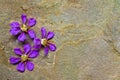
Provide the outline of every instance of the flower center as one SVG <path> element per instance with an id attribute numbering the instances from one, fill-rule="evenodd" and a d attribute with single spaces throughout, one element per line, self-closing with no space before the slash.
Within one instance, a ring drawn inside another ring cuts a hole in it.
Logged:
<path id="1" fill-rule="evenodd" d="M 26 25 L 24 24 L 21 26 L 21 30 L 27 32 L 27 30 L 28 30 Z"/>
<path id="2" fill-rule="evenodd" d="M 22 54 L 21 59 L 23 62 L 27 60 L 28 60 L 28 56 L 27 55 L 23 55 Z"/>
<path id="3" fill-rule="evenodd" d="M 43 38 L 45 39 L 41 39 L 41 44 L 44 46 L 48 45 L 47 44 L 47 39 Z"/>

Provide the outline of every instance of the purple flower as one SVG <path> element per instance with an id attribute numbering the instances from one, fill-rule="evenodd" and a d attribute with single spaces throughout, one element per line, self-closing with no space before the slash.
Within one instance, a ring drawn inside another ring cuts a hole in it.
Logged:
<path id="1" fill-rule="evenodd" d="M 30 71 L 32 71 L 34 68 L 34 64 L 31 62 L 32 58 L 36 58 L 39 54 L 39 51 L 37 50 L 31 50 L 31 48 L 30 44 L 25 44 L 23 48 L 25 50 L 23 51 L 19 48 L 14 48 L 14 52 L 17 56 L 18 54 L 18 57 L 11 56 L 9 60 L 11 64 L 16 65 L 14 64 L 18 64 L 16 68 L 18 71 L 23 72 L 25 71 L 25 67 L 26 68 Z"/>
<path id="2" fill-rule="evenodd" d="M 54 32 L 49 31 L 48 34 L 45 28 L 43 26 L 41 29 L 41 35 L 42 33 L 41 39 L 42 37 L 41 41 L 39 38 L 35 38 L 34 41 L 34 48 L 39 49 L 42 47 L 44 47 L 44 52 L 46 57 L 47 56 L 49 52 L 49 49 L 51 51 L 55 51 L 56 49 L 55 43 L 54 45 L 51 40 L 54 36 L 55 35 Z"/>
<path id="3" fill-rule="evenodd" d="M 10 28 L 10 33 L 15 36 L 18 35 L 18 40 L 24 42 L 22 41 L 26 40 L 26 34 L 28 34 L 32 40 L 33 39 L 36 37 L 35 31 L 34 33 L 34 30 L 30 29 L 32 27 L 36 24 L 36 19 L 32 18 L 29 18 L 29 20 L 25 14 L 23 14 L 21 15 L 22 23 L 21 25 L 19 22 L 14 22 L 10 23 L 11 29 Z"/>

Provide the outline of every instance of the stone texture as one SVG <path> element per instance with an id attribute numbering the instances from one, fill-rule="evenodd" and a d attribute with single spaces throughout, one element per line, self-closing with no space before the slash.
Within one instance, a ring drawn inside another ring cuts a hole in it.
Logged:
<path id="1" fill-rule="evenodd" d="M 120 0 L 0 0 L 0 13 L 1 11 L 0 18 L 0 72 L 0 80 L 120 80 L 120 26 Z M 56 35 L 54 39 L 55 44 L 56 43 L 57 47 L 57 51 L 55 52 L 51 52 L 48 57 L 49 58 L 44 58 L 43 55 L 43 50 L 41 50 L 40 55 L 38 58 L 34 59 L 35 67 L 35 68 L 32 72 L 26 71 L 24 73 L 20 73 L 16 70 L 16 66 L 10 64 L 8 60 L 11 55 L 14 55 L 13 48 L 18 47 L 22 47 L 23 44 L 19 43 L 16 39 L 9 34 L 9 23 L 13 21 L 20 21 L 20 16 L 22 13 L 26 13 L 29 17 L 35 17 L 37 20 L 37 24 L 34 28 L 37 33 L 37 36 L 40 36 L 39 29 L 43 26 L 44 26 L 49 30 L 54 31 Z"/>

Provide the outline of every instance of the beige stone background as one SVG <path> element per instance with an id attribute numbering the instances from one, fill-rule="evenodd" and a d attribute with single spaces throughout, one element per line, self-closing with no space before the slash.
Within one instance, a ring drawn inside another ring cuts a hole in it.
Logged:
<path id="1" fill-rule="evenodd" d="M 120 80 L 120 0 L 0 0 L 0 80 Z M 55 32 L 55 38 L 53 39 L 57 46 L 57 51 L 55 52 L 50 52 L 48 58 L 44 58 L 43 55 L 43 50 L 41 50 L 40 55 L 39 57 L 33 60 L 33 61 L 35 65 L 35 69 L 31 72 L 26 70 L 24 73 L 19 73 L 21 72 L 16 71 L 16 66 L 9 64 L 8 60 L 10 56 L 15 55 L 13 51 L 13 48 L 22 46 L 22 44 L 20 43 L 13 37 L 9 34 L 9 23 L 13 21 L 21 21 L 20 16 L 22 13 L 26 13 L 29 17 L 34 17 L 37 19 L 37 23 L 35 27 L 33 28 L 37 32 L 37 36 L 41 36 L 40 35 L 39 29 L 44 25 L 47 29 Z"/>

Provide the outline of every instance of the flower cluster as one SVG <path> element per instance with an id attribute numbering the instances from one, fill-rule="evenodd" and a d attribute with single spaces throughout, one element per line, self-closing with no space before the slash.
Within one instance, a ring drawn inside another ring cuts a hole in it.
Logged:
<path id="1" fill-rule="evenodd" d="M 11 26 L 10 32 L 13 36 L 17 37 L 18 41 L 23 42 L 26 40 L 27 40 L 27 39 L 26 35 L 30 35 L 28 36 L 33 40 L 33 44 L 35 45 L 31 46 L 30 44 L 24 44 L 23 49 L 22 51 L 20 48 L 14 48 L 14 52 L 18 57 L 11 56 L 9 60 L 11 64 L 16 65 L 14 64 L 18 64 L 16 69 L 21 72 L 24 72 L 25 70 L 26 67 L 28 69 L 26 70 L 32 71 L 34 69 L 34 65 L 31 61 L 35 58 L 38 57 L 40 49 L 43 48 L 44 48 L 44 55 L 47 56 L 50 50 L 51 51 L 55 51 L 56 49 L 56 47 L 52 40 L 52 39 L 55 35 L 54 32 L 50 31 L 47 32 L 45 28 L 46 27 L 42 27 L 40 31 L 41 31 L 41 38 L 36 37 L 36 34 L 34 30 L 30 28 L 34 27 L 36 23 L 36 19 L 34 18 L 29 18 L 29 20 L 25 14 L 22 14 L 21 17 L 22 21 L 21 25 L 20 23 L 15 21 L 15 22 L 10 23 L 10 28 Z"/>

